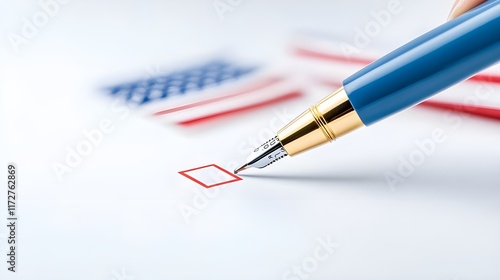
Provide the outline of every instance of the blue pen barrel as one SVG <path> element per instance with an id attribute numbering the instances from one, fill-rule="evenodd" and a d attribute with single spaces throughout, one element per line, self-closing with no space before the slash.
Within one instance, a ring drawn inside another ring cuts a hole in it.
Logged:
<path id="1" fill-rule="evenodd" d="M 416 104 L 445 89 L 470 77 L 476 73 L 500 61 L 500 0 L 490 0 L 461 16 L 425 34 L 374 62 L 348 78 L 342 83 L 354 108 L 365 125 L 369 125 L 391 115 Z"/>

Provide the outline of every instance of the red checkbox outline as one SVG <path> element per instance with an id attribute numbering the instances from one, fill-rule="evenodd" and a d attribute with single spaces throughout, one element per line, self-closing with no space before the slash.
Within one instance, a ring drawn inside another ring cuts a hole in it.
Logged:
<path id="1" fill-rule="evenodd" d="M 177 172 L 187 178 L 197 183 L 206 188 L 209 188 L 235 182 L 242 180 L 242 178 L 237 176 L 234 174 L 222 168 L 215 164 L 212 164 L 208 165 L 191 169 Z M 201 169 L 207 168 L 210 167 L 214 167 L 234 178 L 234 179 L 227 181 L 222 182 L 211 185 L 207 185 L 193 177 L 187 174 L 189 172 Z"/>

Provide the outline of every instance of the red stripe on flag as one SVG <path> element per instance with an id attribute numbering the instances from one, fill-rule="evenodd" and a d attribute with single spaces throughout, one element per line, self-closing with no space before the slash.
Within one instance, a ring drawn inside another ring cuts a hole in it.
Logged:
<path id="1" fill-rule="evenodd" d="M 453 103 L 449 103 L 436 101 L 426 101 L 420 104 L 420 106 L 430 107 L 433 108 L 446 109 L 454 111 L 468 113 L 473 115 L 482 117 L 496 120 L 500 120 L 500 109 L 490 107 L 486 107 L 469 105 L 465 105 Z"/>
<path id="2" fill-rule="evenodd" d="M 328 53 L 324 53 L 311 50 L 309 50 L 301 48 L 296 48 L 295 47 L 294 52 L 296 55 L 305 57 L 331 61 L 341 62 L 352 63 L 364 64 L 365 65 L 370 63 L 374 61 L 374 60 L 366 58 L 352 57 L 347 57 L 345 56 Z"/>
<path id="3" fill-rule="evenodd" d="M 237 92 L 227 94 L 223 96 L 218 97 L 201 101 L 188 104 L 168 109 L 163 110 L 153 113 L 154 117 L 155 116 L 163 115 L 180 111 L 200 106 L 213 103 L 234 97 L 250 93 L 259 90 L 263 89 L 284 80 L 284 78 L 280 77 L 272 77 L 255 84 L 251 85 L 244 89 Z"/>
<path id="4" fill-rule="evenodd" d="M 319 80 L 320 83 L 326 86 L 330 87 L 339 88 L 343 86 L 344 85 L 340 82 L 328 80 Z"/>
<path id="5" fill-rule="evenodd" d="M 183 126 L 189 126 L 198 124 L 216 119 L 233 115 L 264 107 L 278 103 L 298 98 L 303 96 L 303 93 L 299 91 L 293 91 L 288 93 L 287 93 L 271 99 L 256 103 L 250 105 L 228 110 L 208 115 L 200 117 L 179 122 L 176 124 Z"/>
<path id="6" fill-rule="evenodd" d="M 489 74 L 477 74 L 469 79 L 470 81 L 481 82 L 496 83 L 500 84 L 500 76 Z"/>

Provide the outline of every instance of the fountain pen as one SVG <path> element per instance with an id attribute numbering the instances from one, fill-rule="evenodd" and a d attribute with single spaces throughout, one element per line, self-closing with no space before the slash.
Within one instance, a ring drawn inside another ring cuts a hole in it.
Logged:
<path id="1" fill-rule="evenodd" d="M 343 81 L 341 88 L 324 98 L 301 114 L 279 131 L 276 136 L 256 148 L 249 156 L 246 162 L 233 173 L 237 173 L 252 167 L 263 168 L 286 156 L 293 156 L 325 143 L 330 142 L 363 126 L 367 126 L 421 102 L 435 94 L 468 78 L 480 71 L 500 61 L 500 0 L 489 0 L 472 10 L 436 28 L 377 60 Z"/>

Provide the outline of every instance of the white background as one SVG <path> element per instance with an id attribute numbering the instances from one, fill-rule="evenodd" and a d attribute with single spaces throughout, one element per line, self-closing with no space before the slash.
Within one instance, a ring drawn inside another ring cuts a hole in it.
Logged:
<path id="1" fill-rule="evenodd" d="M 200 57 L 235 49 L 262 58 L 281 56 L 290 37 L 297 32 L 308 30 L 329 33 L 348 42 L 352 41 L 355 27 L 362 27 L 373 18 L 370 12 L 386 9 L 388 0 L 340 1 L 244 1 L 221 19 L 214 9 L 212 1 L 69 1 L 16 52 L 9 40 L 9 33 L 21 34 L 24 17 L 30 19 L 41 9 L 37 1 L 2 1 L 0 12 L 0 80 L 0 166 L 5 169 L 8 162 L 16 162 L 19 170 L 18 274 L 6 271 L 6 186 L 0 187 L 0 279 L 252 279 L 282 279 L 286 272 L 312 255 L 320 239 L 330 238 L 341 245 L 309 275 L 309 279 L 500 279 L 500 132 L 498 122 L 457 115 L 452 123 L 443 112 L 415 108 L 326 146 L 261 170 L 251 171 L 242 181 L 218 188 L 217 195 L 187 223 L 178 207 L 192 205 L 202 189 L 176 172 L 212 163 L 225 167 L 245 159 L 238 147 L 267 128 L 275 113 L 271 108 L 197 129 L 182 129 L 161 123 L 133 111 L 123 118 L 111 110 L 112 102 L 101 88 L 118 82 L 147 76 L 147 69 L 156 66 L 171 68 Z M 367 51 L 386 52 L 446 21 L 452 1 L 401 1 L 403 9 L 373 41 Z M 106 117 L 113 121 L 114 129 L 81 163 L 59 181 L 51 165 L 55 162 L 64 162 L 68 147 L 75 147 L 84 137 L 81 130 L 95 129 Z M 446 138 L 414 173 L 395 187 L 390 187 L 383 176 L 388 172 L 396 172 L 401 161 L 417 149 L 415 141 L 429 138 L 435 129 L 444 130 Z M 289 103 L 275 109 L 298 113 L 315 98 Z"/>

